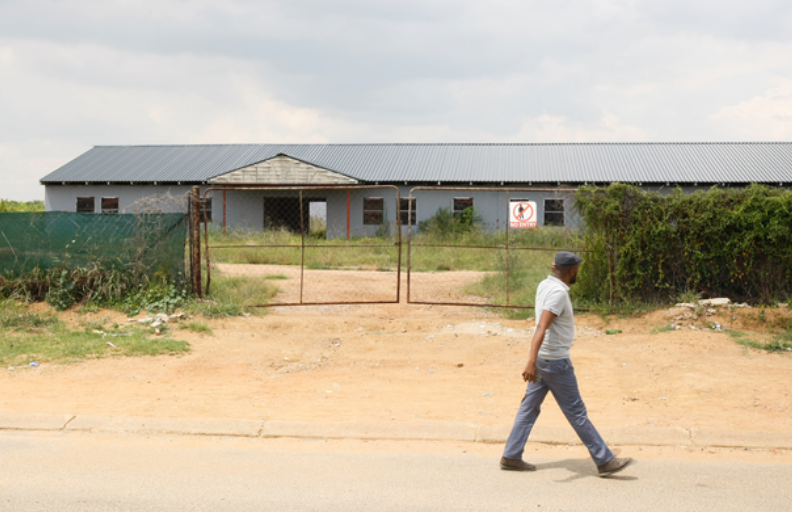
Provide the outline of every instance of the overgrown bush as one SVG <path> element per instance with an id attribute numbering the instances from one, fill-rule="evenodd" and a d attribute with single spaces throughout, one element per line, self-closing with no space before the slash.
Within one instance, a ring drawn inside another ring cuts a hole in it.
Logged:
<path id="1" fill-rule="evenodd" d="M 436 236 L 440 238 L 446 238 L 451 236 L 465 233 L 469 233 L 481 227 L 476 226 L 481 223 L 482 217 L 476 213 L 474 207 L 469 207 L 465 209 L 457 215 L 454 214 L 450 207 L 441 207 L 433 217 L 419 223 L 419 231 L 424 234 Z"/>
<path id="2" fill-rule="evenodd" d="M 581 187 L 577 193 L 576 206 L 581 213 L 585 227 L 586 269 L 582 274 L 576 295 L 597 302 L 641 301 L 654 302 L 670 300 L 688 291 L 707 297 L 726 296 L 733 300 L 766 303 L 790 300 L 792 292 L 792 191 L 754 185 L 741 189 L 713 189 L 688 194 L 679 189 L 668 195 L 647 192 L 630 185 L 614 184 L 607 188 Z"/>
<path id="3" fill-rule="evenodd" d="M 151 278 L 144 276 L 136 276 L 132 273 L 106 266 L 98 262 L 92 262 L 85 266 L 72 269 L 64 266 L 46 271 L 36 269 L 21 276 L 10 275 L 0 276 L 0 300 L 9 298 L 28 301 L 45 301 L 57 310 L 65 310 L 76 304 L 81 304 L 91 307 L 113 307 L 127 311 L 145 309 L 153 311 L 170 311 L 183 304 L 187 297 L 187 289 L 164 273 L 157 273 Z"/>

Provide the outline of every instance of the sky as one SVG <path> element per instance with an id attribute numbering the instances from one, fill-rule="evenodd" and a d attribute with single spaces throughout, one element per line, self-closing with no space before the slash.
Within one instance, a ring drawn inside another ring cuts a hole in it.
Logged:
<path id="1" fill-rule="evenodd" d="M 0 0 L 0 197 L 21 200 L 43 199 L 44 190 L 37 180 L 96 145 L 236 143 L 551 142 L 792 141 L 792 3 L 773 0 L 489 0 L 158 0 L 44 1 Z"/>

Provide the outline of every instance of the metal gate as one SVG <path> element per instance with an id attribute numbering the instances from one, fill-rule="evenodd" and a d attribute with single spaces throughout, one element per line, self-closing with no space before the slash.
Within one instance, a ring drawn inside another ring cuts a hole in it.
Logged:
<path id="1" fill-rule="evenodd" d="M 210 290 L 214 273 L 220 272 L 224 279 L 238 279 L 253 290 L 248 307 L 344 304 L 399 303 L 401 283 L 401 252 L 402 238 L 399 220 L 401 197 L 396 186 L 290 186 L 220 185 L 205 189 L 202 203 L 206 260 L 206 294 Z"/>
<path id="2" fill-rule="evenodd" d="M 407 235 L 407 302 L 415 304 L 499 307 L 533 309 L 536 285 L 549 274 L 555 252 L 562 250 L 579 252 L 579 217 L 573 205 L 575 189 L 500 188 L 448 187 L 413 187 L 408 198 L 410 220 Z"/>

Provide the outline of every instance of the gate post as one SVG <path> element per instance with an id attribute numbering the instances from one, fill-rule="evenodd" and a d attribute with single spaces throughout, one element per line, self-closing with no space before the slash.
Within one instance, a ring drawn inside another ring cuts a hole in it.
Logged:
<path id="1" fill-rule="evenodd" d="M 191 244 L 190 249 L 191 259 L 191 266 L 192 288 L 193 293 L 199 297 L 202 297 L 201 280 L 201 255 L 200 244 L 201 240 L 200 227 L 201 212 L 200 189 L 198 186 L 193 186 L 192 190 L 190 206 L 190 213 L 191 217 L 190 222 Z"/>

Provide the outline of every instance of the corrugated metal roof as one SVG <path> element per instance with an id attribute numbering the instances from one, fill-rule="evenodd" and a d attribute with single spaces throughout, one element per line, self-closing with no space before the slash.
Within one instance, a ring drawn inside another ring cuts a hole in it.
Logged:
<path id="1" fill-rule="evenodd" d="M 792 142 L 757 142 L 753 143 L 575 143 L 543 144 L 248 144 L 137 146 L 101 146 L 95 147 L 43 178 L 41 183 L 80 182 L 202 182 L 214 177 L 282 154 L 368 182 L 390 183 L 395 182 L 557 183 L 608 182 L 677 183 L 792 183 Z"/>

